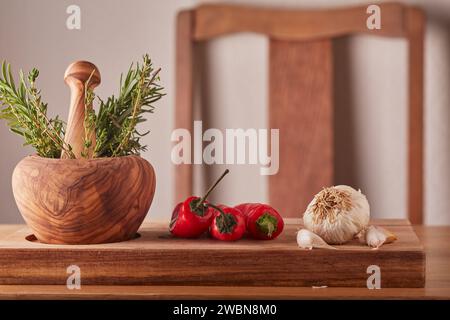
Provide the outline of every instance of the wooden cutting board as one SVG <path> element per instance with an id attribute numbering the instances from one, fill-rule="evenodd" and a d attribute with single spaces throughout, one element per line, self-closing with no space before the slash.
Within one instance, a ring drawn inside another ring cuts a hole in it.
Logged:
<path id="1" fill-rule="evenodd" d="M 271 241 L 261 241 L 246 239 L 231 243 L 212 240 L 206 237 L 194 240 L 177 239 L 170 236 L 167 224 L 155 223 L 144 224 L 139 231 L 140 237 L 130 241 L 118 243 L 97 245 L 48 245 L 39 243 L 31 234 L 26 226 L 0 226 L 0 284 L 65 284 L 69 275 L 66 269 L 72 264 L 80 267 L 82 285 L 214 285 L 241 286 L 320 286 L 365 287 L 369 276 L 366 269 L 371 265 L 378 265 L 381 271 L 381 287 L 423 287 L 425 279 L 425 253 L 420 242 L 407 220 L 379 220 L 372 223 L 384 226 L 397 235 L 399 239 L 394 243 L 386 245 L 375 251 L 355 241 L 338 247 L 338 251 L 321 249 L 305 250 L 296 247 L 296 232 L 301 226 L 300 220 L 288 220 L 283 233 L 278 239 Z"/>

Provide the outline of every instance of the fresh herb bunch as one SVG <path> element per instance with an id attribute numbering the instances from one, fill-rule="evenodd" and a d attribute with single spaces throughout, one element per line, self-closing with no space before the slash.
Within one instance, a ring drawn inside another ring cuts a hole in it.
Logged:
<path id="1" fill-rule="evenodd" d="M 137 125 L 145 121 L 144 114 L 154 112 L 154 103 L 164 96 L 163 89 L 159 84 L 159 75 L 160 69 L 155 70 L 147 53 L 143 58 L 142 64 L 137 63 L 131 65 L 125 78 L 121 75 L 118 98 L 113 95 L 105 100 L 95 96 L 92 90 L 88 89 L 89 79 L 85 85 L 84 151 L 80 155 L 85 158 L 96 157 L 113 157 L 138 154 L 148 148 L 139 139 L 150 132 L 140 133 L 137 129 Z M 0 79 L 0 118 L 6 119 L 11 131 L 24 137 L 26 145 L 32 145 L 36 150 L 39 156 L 51 158 L 59 158 L 63 149 L 71 158 L 75 158 L 71 146 L 64 142 L 65 123 L 57 117 L 52 119 L 47 116 L 47 104 L 42 102 L 40 92 L 34 84 L 40 72 L 36 69 L 31 70 L 26 79 L 22 71 L 20 71 L 20 82 L 17 89 L 13 79 L 9 64 L 3 61 Z M 92 143 L 93 137 L 97 138 L 93 155 L 86 154 Z M 96 97 L 99 102 L 99 110 L 96 115 L 93 105 Z"/>
<path id="2" fill-rule="evenodd" d="M 40 71 L 36 69 L 31 69 L 26 79 L 21 69 L 19 76 L 19 85 L 16 87 L 11 71 L 10 65 L 3 61 L 2 64 L 2 73 L 0 76 L 0 117 L 6 120 L 11 131 L 22 136 L 25 140 L 25 145 L 32 145 L 36 150 L 37 154 L 43 157 L 54 158 L 59 158 L 62 150 L 65 150 L 70 157 L 74 157 L 73 153 L 70 146 L 64 143 L 63 139 L 65 126 L 63 121 L 56 117 L 52 119 L 47 116 L 47 104 L 42 102 L 40 92 L 36 87 L 35 83 Z"/>
<path id="3" fill-rule="evenodd" d="M 100 104 L 95 124 L 97 141 L 94 153 L 94 157 L 113 157 L 139 153 L 146 150 L 146 146 L 141 144 L 140 138 L 150 132 L 141 133 L 135 128 L 138 124 L 145 121 L 144 114 L 154 112 L 154 103 L 164 96 L 163 89 L 159 84 L 159 75 L 160 69 L 154 70 L 152 63 L 148 55 L 144 55 L 142 64 L 137 63 L 131 65 L 125 78 L 121 74 L 120 85 L 120 89 L 118 97 L 112 96 L 105 101 L 100 99 Z"/>

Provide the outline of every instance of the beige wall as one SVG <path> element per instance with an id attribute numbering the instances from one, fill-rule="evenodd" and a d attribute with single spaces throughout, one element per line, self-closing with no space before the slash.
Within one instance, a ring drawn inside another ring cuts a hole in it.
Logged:
<path id="1" fill-rule="evenodd" d="M 127 69 L 130 61 L 138 59 L 142 53 L 149 52 L 155 63 L 163 68 L 162 75 L 167 94 L 145 127 L 153 132 L 145 139 L 151 148 L 143 155 L 154 164 L 157 174 L 157 193 L 148 218 L 169 219 L 173 187 L 170 157 L 174 94 L 174 23 L 176 10 L 204 1 L 186 0 L 154 1 L 100 1 L 0 0 L 0 57 L 5 58 L 17 68 L 28 69 L 36 65 L 41 71 L 40 86 L 52 112 L 67 116 L 69 93 L 61 78 L 67 65 L 74 59 L 86 59 L 96 63 L 102 74 L 102 83 L 96 92 L 105 97 L 117 90 L 119 73 Z M 406 44 L 403 40 L 362 37 L 336 40 L 336 108 L 337 182 L 358 186 L 368 195 L 374 217 L 405 217 L 406 156 Z M 210 43 L 203 48 L 197 71 L 208 91 L 201 96 L 205 125 L 220 128 L 264 128 L 267 119 L 264 111 L 267 105 L 267 42 L 262 36 L 244 34 L 224 38 Z M 426 141 L 426 224 L 450 224 L 450 128 L 449 92 L 450 74 L 450 1 L 407 1 L 421 4 L 430 14 L 427 29 L 425 137 Z M 21 222 L 11 193 L 10 176 L 15 164 L 32 150 L 21 148 L 21 139 L 10 134 L 5 125 L 0 123 L 0 223 Z M 242 201 L 264 201 L 266 197 L 266 180 L 261 177 L 257 166 L 231 166 L 232 173 L 216 193 L 216 200 L 231 203 Z M 277 1 L 261 0 L 245 1 L 241 0 L 231 2 L 302 8 L 307 7 L 322 7 L 362 3 L 367 1 L 308 0 L 285 0 Z M 65 28 L 65 8 L 70 4 L 78 4 L 82 11 L 82 30 L 70 31 Z M 211 180 L 224 168 L 214 167 L 206 171 L 205 180 Z M 196 189 L 200 192 L 204 184 L 199 182 Z"/>

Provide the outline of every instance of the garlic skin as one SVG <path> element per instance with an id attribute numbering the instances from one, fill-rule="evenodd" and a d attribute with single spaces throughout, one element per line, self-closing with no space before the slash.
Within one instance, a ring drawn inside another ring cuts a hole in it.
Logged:
<path id="1" fill-rule="evenodd" d="M 310 231 L 306 229 L 301 229 L 297 234 L 297 243 L 300 248 L 311 250 L 312 248 L 316 248 L 331 249 L 336 250 L 336 248 L 329 245 L 321 238 L 317 235 Z"/>
<path id="2" fill-rule="evenodd" d="M 332 186 L 334 187 L 325 188 L 317 194 L 308 206 L 303 216 L 303 222 L 305 227 L 322 238 L 327 244 L 342 244 L 351 240 L 362 230 L 368 225 L 370 218 L 370 207 L 365 195 L 349 186 L 344 185 Z"/>

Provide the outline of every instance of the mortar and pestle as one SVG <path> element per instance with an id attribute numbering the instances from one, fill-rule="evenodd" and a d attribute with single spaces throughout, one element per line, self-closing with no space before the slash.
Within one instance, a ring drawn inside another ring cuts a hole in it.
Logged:
<path id="1" fill-rule="evenodd" d="M 71 145 L 76 159 L 70 158 L 63 152 L 60 159 L 43 158 L 36 155 L 28 156 L 19 162 L 13 172 L 12 181 L 13 192 L 19 211 L 39 242 L 50 244 L 94 244 L 124 241 L 134 238 L 148 211 L 153 199 L 156 184 L 154 170 L 149 162 L 136 155 L 106 158 L 82 158 L 81 153 L 84 148 L 85 85 L 89 78 L 88 88 L 92 89 L 100 84 L 101 78 L 96 66 L 87 61 L 78 61 L 71 64 L 66 70 L 64 79 L 71 91 L 69 115 L 64 142 Z M 95 145 L 95 133 L 91 144 L 86 153 L 92 156 Z"/>

